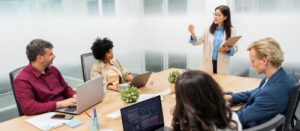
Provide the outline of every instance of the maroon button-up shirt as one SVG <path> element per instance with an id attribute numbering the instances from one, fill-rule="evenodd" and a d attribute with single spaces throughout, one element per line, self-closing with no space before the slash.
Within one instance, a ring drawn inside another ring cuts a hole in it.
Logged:
<path id="1" fill-rule="evenodd" d="M 24 115 L 33 115 L 53 111 L 56 107 L 56 102 L 72 97 L 76 93 L 64 80 L 61 74 L 58 69 L 53 66 L 51 66 L 46 69 L 44 75 L 37 70 L 30 64 L 25 67 L 17 77 L 14 82 L 15 89 L 15 93 L 17 100 L 19 103 L 22 111 Z"/>

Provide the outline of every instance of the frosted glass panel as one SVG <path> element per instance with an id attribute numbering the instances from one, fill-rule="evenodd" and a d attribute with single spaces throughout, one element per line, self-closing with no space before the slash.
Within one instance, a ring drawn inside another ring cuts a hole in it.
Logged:
<path id="1" fill-rule="evenodd" d="M 299 41 L 300 5 L 300 0 L 223 0 L 219 1 L 211 0 L 0 0 L 0 30 L 1 40 L 0 44 L 1 48 L 0 55 L 1 62 L 0 75 L 0 105 L 6 109 L 14 108 L 14 104 L 11 96 L 11 90 L 8 75 L 9 72 L 17 68 L 28 64 L 25 52 L 25 47 L 32 39 L 41 38 L 51 42 L 54 46 L 54 51 L 56 58 L 53 64 L 59 68 L 63 74 L 67 82 L 74 88 L 82 81 L 82 74 L 80 62 L 80 55 L 84 53 L 91 52 L 90 48 L 94 40 L 98 37 L 108 37 L 113 41 L 114 45 L 113 49 L 115 58 L 120 60 L 129 71 L 133 73 L 142 73 L 148 70 L 153 71 L 159 71 L 164 70 L 170 67 L 179 67 L 193 69 L 199 69 L 202 57 L 202 46 L 194 46 L 187 42 L 190 36 L 187 30 L 188 24 L 195 24 L 197 35 L 200 35 L 204 29 L 209 27 L 213 20 L 212 14 L 215 7 L 221 4 L 227 4 L 231 9 L 232 18 L 231 21 L 238 34 L 243 36 L 239 42 L 239 50 L 231 59 L 230 67 L 232 75 L 238 75 L 248 77 L 261 77 L 254 71 L 249 69 L 250 63 L 247 48 L 250 43 L 255 40 L 266 37 L 273 37 L 280 43 L 285 54 L 284 68 L 296 78 L 300 79 Z M 9 99 L 4 104 L 2 99 Z M 180 56 L 172 55 L 173 54 L 180 54 Z"/>

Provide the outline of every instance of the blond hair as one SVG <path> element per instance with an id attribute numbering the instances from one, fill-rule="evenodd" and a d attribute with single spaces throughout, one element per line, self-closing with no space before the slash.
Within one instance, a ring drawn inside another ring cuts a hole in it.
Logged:
<path id="1" fill-rule="evenodd" d="M 252 49 L 254 49 L 256 53 L 256 57 L 261 60 L 261 59 L 265 58 L 273 65 L 271 66 L 277 67 L 281 66 L 281 65 L 284 60 L 284 56 L 280 46 L 273 38 L 269 37 L 252 42 L 254 43 L 251 43 L 247 50 L 250 51 Z"/>

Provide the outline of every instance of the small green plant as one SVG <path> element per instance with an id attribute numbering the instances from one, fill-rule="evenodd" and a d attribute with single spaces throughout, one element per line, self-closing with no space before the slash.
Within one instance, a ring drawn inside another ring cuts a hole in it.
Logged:
<path id="1" fill-rule="evenodd" d="M 169 74 L 168 81 L 173 84 L 175 83 L 180 74 L 180 72 L 176 70 L 174 71 L 173 71 Z"/>
<path id="2" fill-rule="evenodd" d="M 124 102 L 129 103 L 131 103 L 136 102 L 139 97 L 139 93 L 137 88 L 133 86 L 132 86 L 128 87 L 128 88 L 121 91 L 121 98 Z"/>

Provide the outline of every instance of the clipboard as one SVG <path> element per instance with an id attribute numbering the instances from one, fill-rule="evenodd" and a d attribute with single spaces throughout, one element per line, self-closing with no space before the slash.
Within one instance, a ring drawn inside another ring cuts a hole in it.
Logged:
<path id="1" fill-rule="evenodd" d="M 225 45 L 231 47 L 237 43 L 237 41 L 243 36 L 233 36 L 229 38 L 228 38 L 223 45 Z"/>

